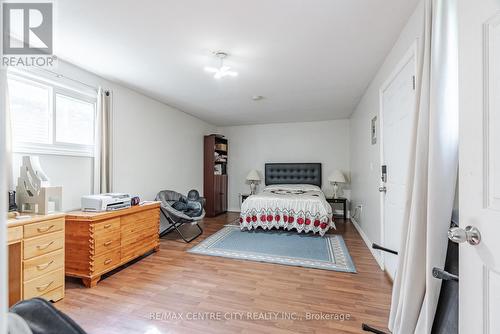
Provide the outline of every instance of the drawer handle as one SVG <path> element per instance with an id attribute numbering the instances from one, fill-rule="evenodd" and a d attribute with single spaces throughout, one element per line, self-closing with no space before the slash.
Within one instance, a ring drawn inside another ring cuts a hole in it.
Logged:
<path id="1" fill-rule="evenodd" d="M 41 286 L 36 287 L 36 289 L 40 292 L 42 292 L 48 289 L 54 282 L 54 280 L 49 283 Z"/>
<path id="2" fill-rule="evenodd" d="M 53 228 L 54 227 L 56 226 L 54 225 L 50 225 L 50 226 L 43 228 L 41 227 L 37 229 L 39 233 L 43 233 L 47 232 Z"/>
<path id="3" fill-rule="evenodd" d="M 112 244 L 112 241 L 108 241 L 104 243 L 105 248 L 106 247 Z"/>
<path id="4" fill-rule="evenodd" d="M 52 241 L 48 243 L 43 245 L 37 245 L 37 249 L 42 250 L 44 250 L 51 246 L 53 244 L 54 244 L 55 241 Z"/>
<path id="5" fill-rule="evenodd" d="M 105 265 L 107 265 L 111 263 L 112 261 L 112 259 L 106 259 L 104 262 Z"/>
<path id="6" fill-rule="evenodd" d="M 107 229 L 111 227 L 113 225 L 111 224 L 106 224 L 105 226 L 104 224 L 104 229 Z"/>
<path id="7" fill-rule="evenodd" d="M 55 262 L 53 261 L 55 260 L 51 260 L 51 261 L 45 264 L 43 264 L 37 265 L 37 269 L 40 271 L 42 271 L 46 269 Z"/>

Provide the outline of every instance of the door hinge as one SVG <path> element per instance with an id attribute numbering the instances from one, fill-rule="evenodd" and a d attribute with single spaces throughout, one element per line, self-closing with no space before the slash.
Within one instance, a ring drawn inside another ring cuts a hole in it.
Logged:
<path id="1" fill-rule="evenodd" d="M 416 77 L 414 76 L 412 76 L 412 80 L 413 90 L 416 90 Z"/>

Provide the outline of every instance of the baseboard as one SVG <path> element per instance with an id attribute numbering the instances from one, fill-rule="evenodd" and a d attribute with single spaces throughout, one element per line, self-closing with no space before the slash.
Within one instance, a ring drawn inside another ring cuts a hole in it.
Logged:
<path id="1" fill-rule="evenodd" d="M 374 258 L 378 264 L 381 270 L 383 270 L 383 262 L 381 257 L 378 251 L 372 248 L 372 244 L 373 244 L 364 232 L 358 223 L 355 219 L 351 218 L 351 221 L 358 232 L 367 246 L 371 253 Z"/>

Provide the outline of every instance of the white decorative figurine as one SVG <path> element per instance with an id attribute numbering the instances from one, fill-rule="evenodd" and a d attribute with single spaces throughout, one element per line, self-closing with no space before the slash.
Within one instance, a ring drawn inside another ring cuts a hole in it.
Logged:
<path id="1" fill-rule="evenodd" d="M 50 182 L 40 165 L 39 156 L 23 156 L 21 169 L 16 190 L 17 201 L 19 206 L 19 210 L 23 212 L 46 215 L 47 214 L 62 210 L 62 187 L 58 186 L 50 186 Z"/>

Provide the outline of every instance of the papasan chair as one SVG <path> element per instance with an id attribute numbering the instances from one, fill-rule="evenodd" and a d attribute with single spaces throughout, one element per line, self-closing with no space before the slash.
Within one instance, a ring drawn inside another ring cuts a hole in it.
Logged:
<path id="1" fill-rule="evenodd" d="M 205 210 L 204 210 L 206 199 L 199 196 L 198 192 L 192 189 L 187 196 L 181 194 L 177 192 L 169 190 L 164 190 L 157 193 L 156 200 L 161 202 L 160 210 L 165 219 L 166 220 L 161 220 L 160 229 L 160 238 L 171 232 L 175 229 L 185 242 L 189 243 L 199 237 L 204 231 L 198 223 L 205 217 Z M 199 203 L 201 210 L 189 210 L 180 211 L 173 207 L 177 205 L 176 204 L 189 201 L 191 203 Z M 185 224 L 194 225 L 198 228 L 198 233 L 188 238 L 183 234 L 180 227 Z"/>

